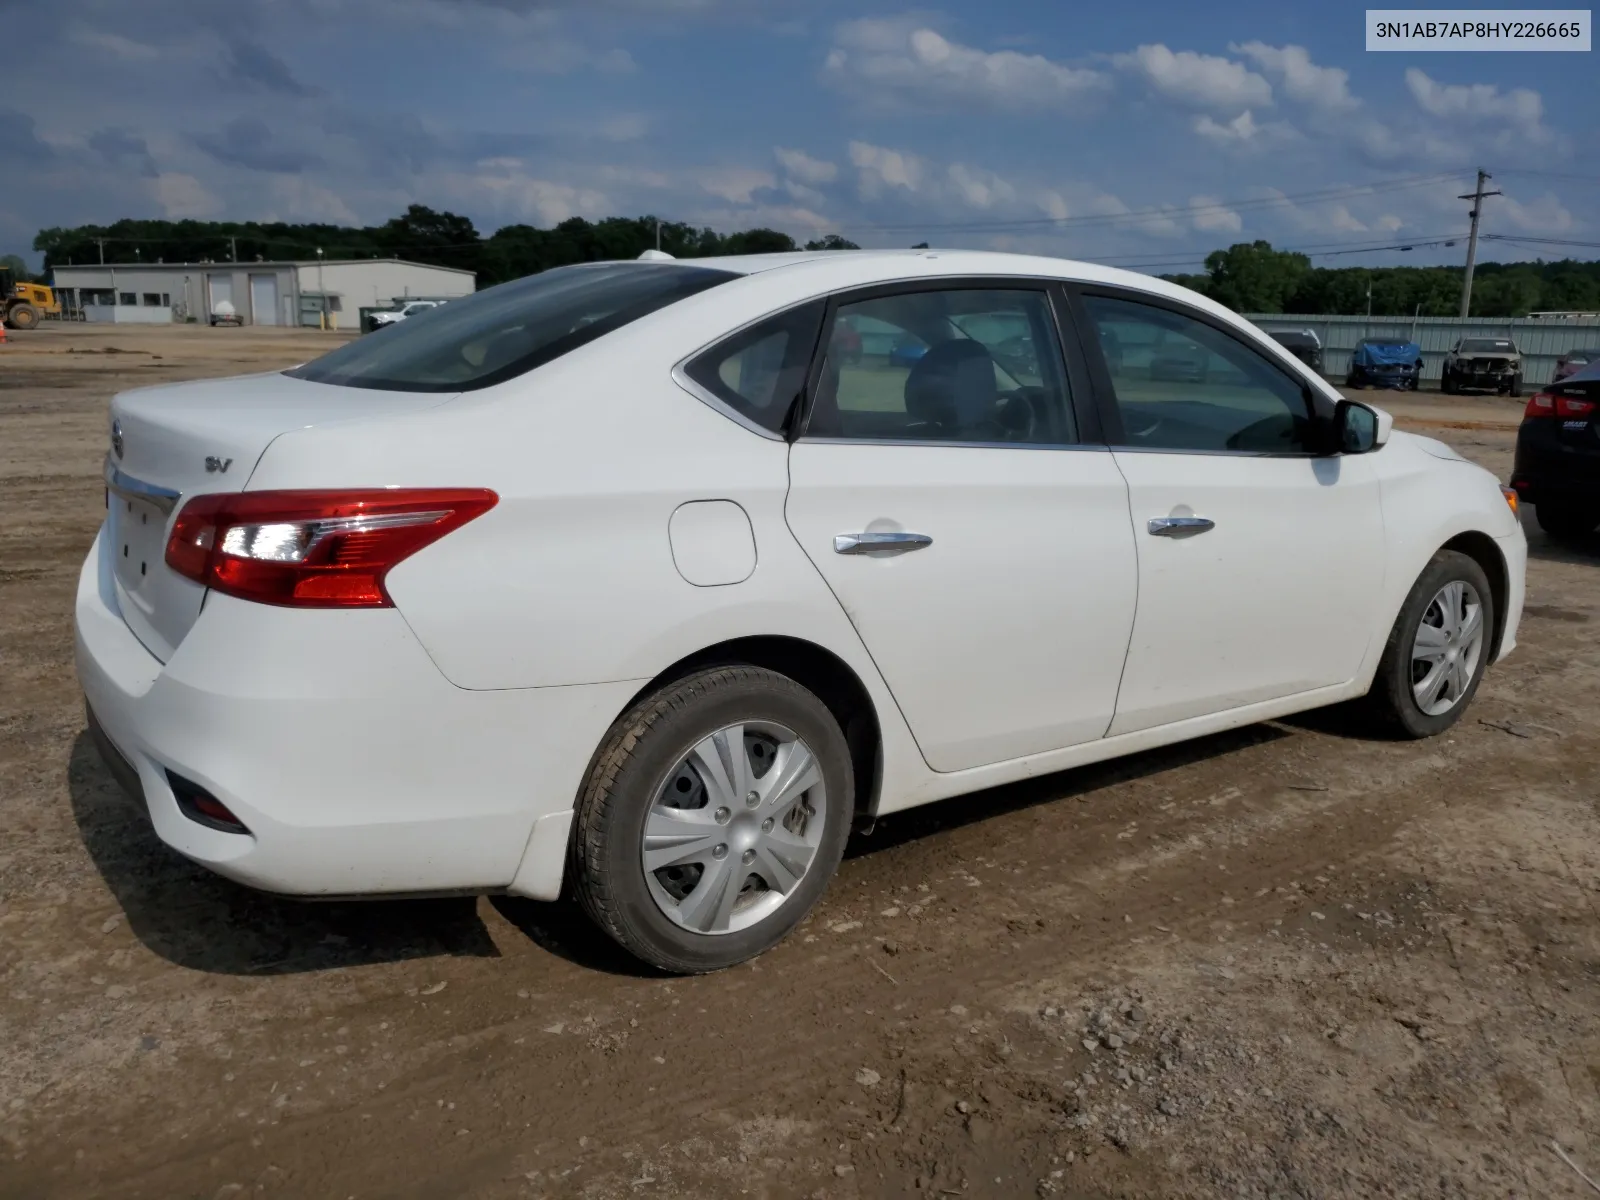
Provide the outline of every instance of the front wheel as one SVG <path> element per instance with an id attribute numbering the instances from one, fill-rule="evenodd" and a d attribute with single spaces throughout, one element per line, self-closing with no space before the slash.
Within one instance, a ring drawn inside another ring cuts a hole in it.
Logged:
<path id="1" fill-rule="evenodd" d="M 1392 629 L 1366 704 L 1373 716 L 1394 735 L 1416 739 L 1437 735 L 1457 722 L 1475 694 L 1493 651 L 1491 639 L 1495 626 L 1494 599 L 1486 576 L 1479 563 L 1463 553 L 1445 550 L 1437 553 L 1414 585 Z"/>
<path id="2" fill-rule="evenodd" d="M 822 893 L 842 857 L 855 804 L 849 747 L 832 713 L 813 694 L 788 677 L 748 665 L 704 670 L 649 694 L 614 724 L 592 767 L 578 807 L 573 858 L 574 891 L 591 920 L 632 954 L 663 971 L 690 975 L 720 969 L 757 956 L 779 942 L 805 917 Z"/>
<path id="3" fill-rule="evenodd" d="M 1523 377 L 1519 374 L 1514 376 L 1510 385 L 1510 393 L 1511 397 L 1516 398 L 1522 397 L 1524 390 Z"/>

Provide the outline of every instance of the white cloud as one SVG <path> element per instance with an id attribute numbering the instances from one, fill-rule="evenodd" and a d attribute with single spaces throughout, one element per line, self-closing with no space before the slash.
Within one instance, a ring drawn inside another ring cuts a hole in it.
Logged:
<path id="1" fill-rule="evenodd" d="M 989 52 L 951 41 L 934 30 L 907 20 L 861 19 L 840 25 L 824 68 L 824 79 L 865 90 L 882 98 L 1012 110 L 1038 109 L 1061 112 L 1080 107 L 1104 90 L 1108 81 L 1100 71 L 1067 66 L 1041 56 L 1006 50 Z"/>
<path id="2" fill-rule="evenodd" d="M 1329 227 L 1335 231 L 1346 232 L 1365 232 L 1369 230 L 1369 226 L 1354 216 L 1345 204 L 1335 204 L 1331 209 L 1327 218 Z"/>
<path id="3" fill-rule="evenodd" d="M 1194 210 L 1192 220 L 1195 229 L 1200 231 L 1237 233 L 1242 230 L 1242 220 L 1238 212 L 1224 206 L 1214 197 L 1197 195 L 1190 198 L 1190 207 Z"/>
<path id="4" fill-rule="evenodd" d="M 916 156 L 858 141 L 849 143 L 849 156 L 858 173 L 858 187 L 863 198 L 871 198 L 890 188 L 899 188 L 915 193 L 921 185 L 925 174 L 925 166 Z"/>
<path id="5" fill-rule="evenodd" d="M 151 182 L 155 198 L 168 219 L 192 218 L 197 219 L 213 218 L 221 214 L 224 208 L 222 201 L 193 175 L 181 173 L 162 173 Z"/>
<path id="6" fill-rule="evenodd" d="M 1224 143 L 1233 142 L 1248 142 L 1258 135 L 1260 128 L 1254 119 L 1251 111 L 1246 110 L 1233 120 L 1225 123 L 1220 123 L 1209 116 L 1202 116 L 1197 119 L 1194 127 L 1196 132 L 1211 140 Z"/>
<path id="7" fill-rule="evenodd" d="M 706 191 L 730 202 L 745 204 L 750 203 L 754 191 L 773 188 L 776 182 L 771 172 L 759 169 L 734 167 L 708 169 L 700 173 L 699 179 L 701 187 Z"/>
<path id="8" fill-rule="evenodd" d="M 638 140 L 647 133 L 651 124 L 650 118 L 644 114 L 632 113 L 624 113 L 603 119 L 599 126 L 600 135 L 609 141 L 618 142 Z"/>
<path id="9" fill-rule="evenodd" d="M 1318 110 L 1330 112 L 1350 111 L 1361 103 L 1349 92 L 1349 73 L 1341 68 L 1319 66 L 1313 63 L 1307 50 L 1297 45 L 1274 47 L 1258 41 L 1230 45 L 1230 50 L 1244 56 L 1280 80 L 1283 91 L 1290 99 Z"/>
<path id="10" fill-rule="evenodd" d="M 1394 233 L 1403 227 L 1404 222 L 1399 216 L 1392 214 L 1385 214 L 1372 223 L 1374 229 L 1387 233 Z"/>
<path id="11" fill-rule="evenodd" d="M 87 26 L 79 25 L 74 27 L 70 35 L 72 40 L 80 45 L 103 52 L 117 59 L 127 62 L 141 62 L 153 60 L 159 56 L 160 51 L 155 47 L 112 32 L 93 29 Z"/>
<path id="12" fill-rule="evenodd" d="M 1272 104 L 1272 89 L 1265 78 L 1230 59 L 1187 51 L 1174 52 L 1162 44 L 1140 45 L 1133 53 L 1115 55 L 1112 60 L 1118 67 L 1140 78 L 1157 94 L 1188 107 L 1223 113 L 1237 113 L 1255 106 L 1266 106 Z"/>
<path id="13" fill-rule="evenodd" d="M 837 178 L 838 168 L 835 163 L 813 158 L 800 150 L 774 146 L 774 155 L 790 179 L 800 184 L 813 186 L 830 182 Z"/>
<path id="14" fill-rule="evenodd" d="M 1494 198 L 1485 202 L 1485 225 L 1499 224 L 1497 218 L 1502 214 L 1519 232 L 1548 234 L 1570 232 L 1577 226 L 1572 214 L 1553 194 L 1546 194 L 1526 204 L 1509 196 Z"/>
<path id="15" fill-rule="evenodd" d="M 992 172 L 958 163 L 953 163 L 947 168 L 946 176 L 957 196 L 968 206 L 973 208 L 986 209 L 998 204 L 1007 204 L 1016 200 L 1017 192 L 1013 185 Z"/>
<path id="16" fill-rule="evenodd" d="M 1529 141 L 1544 142 L 1551 140 L 1551 133 L 1543 124 L 1543 107 L 1541 95 L 1531 89 L 1517 88 L 1502 92 L 1498 86 L 1486 84 L 1456 85 L 1438 83 L 1417 67 L 1407 68 L 1405 76 L 1407 86 L 1420 109 L 1434 117 L 1475 126 L 1500 126 Z"/>
<path id="17" fill-rule="evenodd" d="M 1058 191 L 1046 190 L 1037 199 L 1038 206 L 1045 216 L 1055 220 L 1063 220 L 1071 215 L 1071 208 L 1066 200 Z"/>

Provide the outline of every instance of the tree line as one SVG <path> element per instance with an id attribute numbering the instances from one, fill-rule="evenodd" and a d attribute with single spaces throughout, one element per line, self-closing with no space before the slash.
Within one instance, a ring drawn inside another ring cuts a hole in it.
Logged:
<path id="1" fill-rule="evenodd" d="M 328 259 L 395 258 L 474 271 L 482 288 L 554 267 L 584 262 L 633 258 L 654 247 L 680 258 L 787 251 L 801 248 L 789 234 L 762 227 L 725 234 L 681 222 L 659 221 L 651 216 L 589 220 L 574 217 L 547 229 L 525 224 L 508 225 L 483 238 L 468 217 L 412 204 L 404 214 L 379 225 L 363 227 L 285 223 L 122 220 L 109 225 L 42 229 L 32 247 L 44 253 L 46 275 L 56 266 L 105 262 L 231 262 L 313 260 L 320 253 Z M 835 234 L 804 244 L 806 249 L 855 249 L 856 245 Z"/>
<path id="2" fill-rule="evenodd" d="M 33 248 L 44 253 L 45 278 L 55 266 L 100 262 L 211 262 L 315 259 L 319 250 L 327 259 L 398 258 L 474 271 L 481 288 L 565 264 L 632 258 L 655 246 L 678 258 L 813 249 L 844 250 L 858 247 L 837 233 L 799 245 L 789 234 L 764 227 L 728 233 L 648 216 L 591 221 L 577 216 L 549 228 L 515 223 L 482 237 L 469 218 L 415 204 L 379 226 L 351 227 L 323 224 L 141 220 L 42 230 Z M 1202 273 L 1163 276 L 1241 312 L 1361 314 L 1370 311 L 1387 315 L 1449 316 L 1458 313 L 1463 269 L 1452 267 L 1315 268 L 1306 255 L 1276 249 L 1260 240 L 1212 252 Z M 1542 310 L 1600 311 L 1600 262 L 1480 263 L 1476 269 L 1472 307 L 1474 316 L 1519 316 Z"/>
<path id="3" fill-rule="evenodd" d="M 1384 315 L 1459 316 L 1464 269 L 1457 267 L 1314 267 L 1304 254 L 1275 250 L 1268 242 L 1259 240 L 1216 251 L 1206 258 L 1205 273 L 1162 277 L 1200 292 L 1238 312 L 1255 313 L 1362 315 L 1369 311 Z M 1478 317 L 1515 317 L 1534 311 L 1600 311 L 1600 262 L 1568 260 L 1550 262 L 1480 263 L 1475 267 L 1471 312 Z"/>

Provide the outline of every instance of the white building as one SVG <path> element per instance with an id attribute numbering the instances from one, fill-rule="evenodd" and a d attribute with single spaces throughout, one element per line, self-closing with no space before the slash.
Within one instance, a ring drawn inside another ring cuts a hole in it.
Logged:
<path id="1" fill-rule="evenodd" d="M 475 272 L 392 259 L 180 264 L 150 263 L 56 266 L 52 279 L 65 307 L 82 310 L 87 320 L 144 323 L 195 320 L 204 324 L 225 300 L 246 324 L 318 326 L 324 311 L 341 327 L 357 329 L 359 308 L 380 307 L 415 298 L 454 299 L 475 292 Z"/>

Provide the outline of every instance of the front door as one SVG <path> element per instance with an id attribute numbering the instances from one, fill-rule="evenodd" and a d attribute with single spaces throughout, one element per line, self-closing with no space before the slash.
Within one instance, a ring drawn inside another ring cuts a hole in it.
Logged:
<path id="1" fill-rule="evenodd" d="M 834 592 L 882 673 L 930 767 L 948 773 L 1095 740 L 1104 735 L 1112 716 L 1134 611 L 1137 567 L 1125 484 L 1109 451 L 1081 443 L 1048 289 L 1013 281 L 985 286 L 940 286 L 877 292 L 835 304 L 804 434 L 791 447 L 787 519 L 796 538 Z"/>
<path id="2" fill-rule="evenodd" d="M 1377 479 L 1364 456 L 1321 455 L 1316 414 L 1305 384 L 1216 320 L 1106 291 L 1081 297 L 1092 342 L 1103 348 L 1094 369 L 1117 464 L 1127 481 L 1139 564 L 1138 609 L 1111 734 L 1122 734 L 1345 683 L 1354 677 L 1367 650 L 1381 588 L 1384 534 Z"/>

